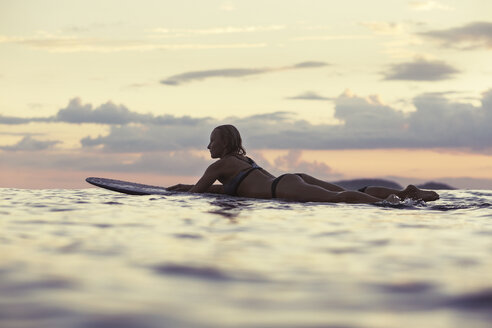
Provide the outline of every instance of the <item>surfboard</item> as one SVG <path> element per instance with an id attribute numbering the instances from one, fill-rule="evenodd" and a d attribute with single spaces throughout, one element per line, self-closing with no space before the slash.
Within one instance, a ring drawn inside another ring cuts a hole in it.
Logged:
<path id="1" fill-rule="evenodd" d="M 170 192 L 166 190 L 166 188 L 162 187 L 142 184 L 119 180 L 103 178 L 93 177 L 88 177 L 85 181 L 98 187 L 122 193 L 133 195 L 140 195 L 169 194 Z"/>

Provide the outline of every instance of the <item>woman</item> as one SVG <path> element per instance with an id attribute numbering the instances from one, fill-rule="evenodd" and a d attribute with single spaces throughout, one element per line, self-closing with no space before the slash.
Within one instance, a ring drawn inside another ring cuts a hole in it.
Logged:
<path id="1" fill-rule="evenodd" d="M 203 175 L 195 185 L 184 185 L 180 184 L 167 188 L 172 191 L 186 191 L 196 193 L 210 192 L 215 193 L 223 193 L 236 196 L 266 199 L 277 198 L 294 201 L 364 203 L 375 203 L 384 200 L 394 203 L 406 198 L 429 200 L 435 200 L 439 198 L 438 194 L 432 191 L 423 191 L 412 185 L 401 191 L 382 187 L 367 187 L 360 191 L 347 191 L 340 187 L 317 179 L 307 174 L 286 174 L 276 177 L 260 167 L 246 155 L 239 132 L 233 125 L 222 125 L 217 127 L 212 131 L 208 147 L 211 157 L 218 160 L 209 166 Z M 213 185 L 216 180 L 220 181 L 223 185 Z"/>

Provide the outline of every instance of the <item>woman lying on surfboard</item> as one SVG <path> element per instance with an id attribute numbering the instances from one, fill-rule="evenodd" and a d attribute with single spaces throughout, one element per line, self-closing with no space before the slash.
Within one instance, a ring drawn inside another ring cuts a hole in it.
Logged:
<path id="1" fill-rule="evenodd" d="M 433 191 L 424 191 L 410 184 L 404 191 L 381 187 L 366 187 L 358 191 L 348 191 L 338 186 L 315 178 L 304 173 L 286 174 L 276 177 L 257 165 L 253 160 L 246 156 L 239 131 L 233 125 L 222 125 L 217 127 L 212 131 L 208 147 L 211 157 L 218 160 L 209 166 L 203 175 L 195 185 L 187 185 L 179 184 L 166 189 L 173 191 L 186 191 L 194 193 L 221 193 L 236 196 L 266 199 L 276 198 L 294 201 L 307 202 L 335 202 L 358 203 L 375 203 L 385 200 L 392 203 L 397 203 L 401 199 L 408 198 L 427 201 L 437 200 L 440 196 Z M 213 185 L 216 180 L 220 181 L 223 185 Z"/>

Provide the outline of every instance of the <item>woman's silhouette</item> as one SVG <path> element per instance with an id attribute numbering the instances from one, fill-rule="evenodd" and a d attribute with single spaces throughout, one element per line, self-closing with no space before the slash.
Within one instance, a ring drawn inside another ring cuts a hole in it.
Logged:
<path id="1" fill-rule="evenodd" d="M 430 201 L 438 199 L 439 195 L 433 191 L 424 191 L 410 184 L 404 191 L 381 187 L 366 187 L 358 191 L 348 191 L 338 186 L 315 178 L 304 173 L 286 174 L 276 177 L 256 164 L 253 160 L 246 156 L 239 131 L 232 125 L 222 125 L 217 127 L 212 131 L 208 147 L 211 157 L 218 160 L 209 166 L 203 175 L 195 185 L 187 185 L 179 184 L 166 189 L 174 191 L 186 191 L 196 193 L 210 192 L 215 193 L 223 193 L 236 196 L 267 199 L 274 198 L 304 202 L 335 202 L 358 203 L 373 203 L 385 200 L 395 204 L 401 199 L 410 198 L 418 200 Z M 217 179 L 223 185 L 213 185 Z"/>

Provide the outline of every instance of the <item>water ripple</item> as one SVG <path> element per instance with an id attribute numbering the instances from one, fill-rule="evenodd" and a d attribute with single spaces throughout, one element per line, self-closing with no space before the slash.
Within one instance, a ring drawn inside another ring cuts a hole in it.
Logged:
<path id="1" fill-rule="evenodd" d="M 172 194 L 161 196 L 128 196 L 97 189 L 77 190 L 25 190 L 0 188 L 0 327 L 57 327 L 69 328 L 94 327 L 159 328 L 165 326 L 181 328 L 324 327 L 385 327 L 390 325 L 404 328 L 442 326 L 443 321 L 452 327 L 489 327 L 492 308 L 491 272 L 492 264 L 492 192 L 459 190 L 442 192 L 442 199 L 435 202 L 405 202 L 396 206 L 306 203 L 236 198 L 227 196 Z"/>
<path id="2" fill-rule="evenodd" d="M 186 265 L 176 264 L 162 264 L 153 267 L 153 269 L 156 273 L 166 275 L 174 275 L 182 277 L 186 277 L 202 279 L 218 281 L 227 281 L 232 279 L 229 276 L 220 270 L 212 267 L 198 267 Z"/>

